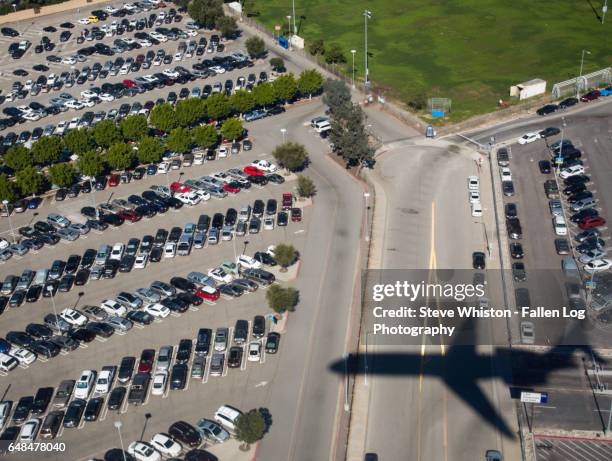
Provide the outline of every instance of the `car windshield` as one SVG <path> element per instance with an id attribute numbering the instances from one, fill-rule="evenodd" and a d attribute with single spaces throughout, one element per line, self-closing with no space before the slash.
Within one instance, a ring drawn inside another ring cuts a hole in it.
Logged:
<path id="1" fill-rule="evenodd" d="M 82 389 L 87 388 L 87 383 L 85 382 L 81 382 L 77 383 L 77 388 L 78 388 Z"/>

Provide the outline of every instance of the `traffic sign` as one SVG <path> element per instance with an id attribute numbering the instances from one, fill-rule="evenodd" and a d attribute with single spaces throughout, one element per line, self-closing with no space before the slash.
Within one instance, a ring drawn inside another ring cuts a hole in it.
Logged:
<path id="1" fill-rule="evenodd" d="M 546 404 L 548 401 L 548 393 L 544 392 L 541 393 L 537 392 L 521 392 L 521 396 L 520 398 L 521 402 L 526 403 L 533 403 Z"/>
<path id="2" fill-rule="evenodd" d="M 555 157 L 555 163 L 558 165 L 563 164 L 564 160 L 564 158 L 562 157 Z"/>

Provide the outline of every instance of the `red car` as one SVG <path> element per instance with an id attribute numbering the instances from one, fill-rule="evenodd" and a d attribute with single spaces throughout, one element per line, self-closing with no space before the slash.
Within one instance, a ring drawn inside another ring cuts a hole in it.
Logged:
<path id="1" fill-rule="evenodd" d="M 605 225 L 606 221 L 603 217 L 599 216 L 588 216 L 579 221 L 579 227 L 584 230 L 599 227 Z"/>
<path id="2" fill-rule="evenodd" d="M 283 193 L 282 196 L 282 209 L 286 211 L 291 209 L 293 204 L 293 195 L 290 193 Z"/>
<path id="3" fill-rule="evenodd" d="M 218 290 L 209 286 L 204 286 L 202 287 L 197 289 L 194 293 L 196 295 L 201 298 L 205 300 L 215 301 L 220 298 L 220 294 Z"/>
<path id="4" fill-rule="evenodd" d="M 583 102 L 589 102 L 598 99 L 601 95 L 600 91 L 598 90 L 592 90 L 587 93 L 579 99 Z"/>
<path id="5" fill-rule="evenodd" d="M 291 221 L 294 222 L 301 222 L 302 218 L 302 213 L 300 208 L 292 208 L 291 211 Z"/>
<path id="6" fill-rule="evenodd" d="M 261 176 L 265 174 L 265 172 L 251 165 L 244 167 L 243 172 L 251 176 Z"/>
<path id="7" fill-rule="evenodd" d="M 240 192 L 241 189 L 238 184 L 234 182 L 232 182 L 224 184 L 223 189 L 228 192 L 231 193 L 236 193 Z"/>
<path id="8" fill-rule="evenodd" d="M 120 175 L 118 174 L 112 174 L 109 179 L 108 183 L 109 187 L 115 187 L 119 185 L 120 181 Z"/>
<path id="9" fill-rule="evenodd" d="M 183 192 L 187 192 L 191 190 L 191 188 L 179 182 L 174 182 L 170 184 L 170 189 L 175 192 L 181 193 Z"/>
<path id="10" fill-rule="evenodd" d="M 131 88 L 137 86 L 137 83 L 132 80 L 128 79 L 122 81 L 123 85 L 127 88 Z"/>
<path id="11" fill-rule="evenodd" d="M 155 350 L 151 349 L 146 349 L 142 351 L 138 367 L 138 373 L 147 373 L 152 371 L 152 368 L 155 357 Z"/>
<path id="12" fill-rule="evenodd" d="M 119 211 L 118 215 L 125 220 L 132 222 L 132 223 L 137 222 L 141 220 L 141 216 L 134 211 L 129 210 L 125 210 L 120 212 Z"/>

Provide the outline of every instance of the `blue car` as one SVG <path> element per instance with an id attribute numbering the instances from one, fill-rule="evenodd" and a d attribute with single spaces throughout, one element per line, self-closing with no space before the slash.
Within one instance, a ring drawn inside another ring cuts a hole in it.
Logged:
<path id="1" fill-rule="evenodd" d="M 155 175 L 157 171 L 157 166 L 153 164 L 149 164 L 151 165 L 148 165 L 146 171 L 147 175 Z"/>
<path id="2" fill-rule="evenodd" d="M 27 208 L 30 209 L 37 209 L 40 205 L 42 202 L 42 198 L 38 197 L 37 197 L 30 199 L 27 204 Z"/>
<path id="3" fill-rule="evenodd" d="M 2 338 L 0 338 L 0 353 L 8 353 L 11 349 L 11 343 L 10 343 L 6 340 Z"/>
<path id="4" fill-rule="evenodd" d="M 130 195 L 127 200 L 129 202 L 138 206 L 146 205 L 149 203 L 141 197 L 136 195 Z"/>
<path id="5" fill-rule="evenodd" d="M 600 90 L 600 96 L 608 96 L 612 95 L 612 86 L 610 86 L 604 89 Z"/>

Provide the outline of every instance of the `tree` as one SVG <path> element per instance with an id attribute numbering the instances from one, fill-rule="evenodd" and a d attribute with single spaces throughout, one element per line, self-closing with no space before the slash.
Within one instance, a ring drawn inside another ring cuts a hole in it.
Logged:
<path id="1" fill-rule="evenodd" d="M 224 139 L 232 140 L 236 140 L 243 134 L 244 130 L 241 120 L 235 117 L 233 117 L 224 121 L 220 131 Z"/>
<path id="2" fill-rule="evenodd" d="M 308 94 L 309 98 L 315 93 L 317 93 L 321 90 L 323 83 L 323 77 L 317 70 L 313 69 L 305 70 L 300 74 L 297 83 L 297 89 L 303 94 Z"/>
<path id="3" fill-rule="evenodd" d="M 19 196 L 17 187 L 15 183 L 9 179 L 9 177 L 4 173 L 0 173 L 0 201 L 8 200 L 9 202 L 13 202 L 18 199 Z"/>
<path id="4" fill-rule="evenodd" d="M 191 148 L 192 144 L 191 134 L 189 129 L 180 127 L 175 129 L 171 131 L 166 139 L 166 146 L 172 151 L 179 153 L 185 152 Z"/>
<path id="5" fill-rule="evenodd" d="M 216 93 L 209 96 L 206 100 L 206 108 L 208 117 L 216 120 L 224 118 L 228 116 L 230 112 L 231 107 L 229 99 L 225 93 Z"/>
<path id="6" fill-rule="evenodd" d="M 74 168 L 72 164 L 68 163 L 59 163 L 49 167 L 48 173 L 51 183 L 56 185 L 60 187 L 67 187 L 71 186 L 74 182 L 76 177 L 76 173 Z"/>
<path id="7" fill-rule="evenodd" d="M 291 74 L 286 74 L 279 77 L 272 83 L 276 99 L 285 102 L 293 98 L 297 91 L 297 83 L 293 74 L 289 73 Z"/>
<path id="8" fill-rule="evenodd" d="M 261 58 L 266 54 L 265 43 L 261 37 L 253 36 L 247 39 L 245 43 L 247 51 L 250 57 L 254 59 Z"/>
<path id="9" fill-rule="evenodd" d="M 212 29 L 220 18 L 224 16 L 222 0 L 192 0 L 188 7 L 189 15 L 197 22 L 208 29 Z"/>
<path id="10" fill-rule="evenodd" d="M 156 105 L 152 110 L 150 116 L 150 121 L 153 126 L 158 129 L 165 132 L 169 132 L 178 126 L 177 120 L 174 115 L 174 110 L 172 106 L 167 103 Z"/>
<path id="11" fill-rule="evenodd" d="M 223 37 L 229 38 L 235 35 L 238 30 L 238 26 L 235 19 L 229 16 L 223 16 L 216 19 L 216 27 L 221 33 Z"/>
<path id="12" fill-rule="evenodd" d="M 77 161 L 77 166 L 79 170 L 83 175 L 93 177 L 100 175 L 104 171 L 105 167 L 105 163 L 102 157 L 98 152 L 91 150 L 80 155 Z"/>
<path id="13" fill-rule="evenodd" d="M 191 132 L 195 143 L 198 147 L 209 148 L 215 145 L 218 141 L 219 136 L 216 129 L 213 125 L 204 125 L 193 128 Z"/>
<path id="14" fill-rule="evenodd" d="M 270 64 L 272 68 L 280 68 L 284 67 L 284 61 L 282 58 L 278 57 L 274 57 L 270 59 Z"/>
<path id="15" fill-rule="evenodd" d="M 266 425 L 265 420 L 260 412 L 254 409 L 252 409 L 247 413 L 240 415 L 236 422 L 236 439 L 244 443 L 247 447 L 252 444 L 262 439 L 266 429 Z"/>
<path id="16" fill-rule="evenodd" d="M 319 55 L 324 55 L 325 53 L 325 48 L 324 41 L 321 39 L 314 39 L 308 46 L 308 50 L 311 55 L 315 56 L 321 54 Z"/>
<path id="17" fill-rule="evenodd" d="M 16 172 L 24 169 L 33 165 L 33 159 L 30 151 L 22 145 L 15 145 L 7 150 L 6 154 L 4 156 L 4 161 L 6 165 Z"/>
<path id="18" fill-rule="evenodd" d="M 328 64 L 341 64 L 346 63 L 346 58 L 342 49 L 340 45 L 334 42 L 330 47 L 325 54 L 325 62 Z"/>
<path id="19" fill-rule="evenodd" d="M 38 194 L 43 188 L 45 178 L 35 166 L 29 166 L 17 172 L 15 180 L 16 183 L 23 195 L 31 195 Z"/>
<path id="20" fill-rule="evenodd" d="M 245 90 L 239 90 L 232 94 L 230 98 L 230 104 L 233 109 L 241 114 L 248 112 L 254 108 L 256 104 L 253 94 Z"/>
<path id="21" fill-rule="evenodd" d="M 286 272 L 287 268 L 292 265 L 297 261 L 298 257 L 298 253 L 296 249 L 290 244 L 280 244 L 276 246 L 274 251 L 275 255 L 274 258 L 281 267 L 281 272 Z"/>
<path id="22" fill-rule="evenodd" d="M 40 138 L 32 144 L 31 153 L 35 163 L 44 165 L 53 163 L 58 161 L 62 152 L 63 147 L 61 138 L 56 136 L 46 136 Z"/>
<path id="23" fill-rule="evenodd" d="M 316 194 L 316 188 L 313 181 L 309 178 L 303 175 L 298 175 L 298 180 L 297 191 L 299 196 L 305 198 L 310 198 Z"/>
<path id="24" fill-rule="evenodd" d="M 363 111 L 360 106 L 351 104 L 347 109 L 332 114 L 332 119 L 330 135 L 330 139 L 334 146 L 334 151 L 341 155 L 348 163 L 354 163 L 363 160 L 372 159 L 373 151 L 369 144 L 368 136 L 365 130 L 364 123 L 364 116 Z"/>
<path id="25" fill-rule="evenodd" d="M 140 114 L 126 117 L 120 122 L 120 126 L 121 132 L 124 138 L 131 141 L 138 141 L 142 139 L 148 132 L 148 124 L 147 119 L 145 115 Z"/>
<path id="26" fill-rule="evenodd" d="M 112 169 L 117 170 L 124 170 L 129 168 L 134 162 L 134 153 L 132 147 L 128 144 L 119 142 L 110 146 L 105 156 L 107 162 Z"/>
<path id="27" fill-rule="evenodd" d="M 349 88 L 343 81 L 332 79 L 327 79 L 323 85 L 324 94 L 323 97 L 323 101 L 329 108 L 332 114 L 345 109 L 350 106 L 351 100 L 351 96 Z"/>
<path id="28" fill-rule="evenodd" d="M 276 98 L 275 92 L 273 87 L 271 83 L 264 83 L 257 86 L 253 89 L 252 93 L 256 103 L 259 106 L 265 107 L 271 105 L 275 102 Z"/>
<path id="29" fill-rule="evenodd" d="M 91 142 L 90 135 L 88 130 L 70 130 L 67 134 L 63 136 L 64 146 L 71 152 L 76 155 L 80 155 L 86 152 L 91 149 Z"/>
<path id="30" fill-rule="evenodd" d="M 122 140 L 121 133 L 114 120 L 103 120 L 95 125 L 93 129 L 93 136 L 94 140 L 97 145 L 102 147 L 107 148 L 113 144 L 118 142 Z"/>
<path id="31" fill-rule="evenodd" d="M 145 136 L 140 141 L 136 155 L 139 162 L 143 164 L 150 163 L 155 163 L 160 161 L 165 150 L 163 145 L 160 139 L 153 137 L 149 136 Z"/>
<path id="32" fill-rule="evenodd" d="M 305 148 L 302 144 L 289 142 L 276 146 L 272 154 L 280 166 L 290 171 L 297 171 L 304 168 L 308 161 L 308 154 Z"/>
<path id="33" fill-rule="evenodd" d="M 299 299 L 299 293 L 294 287 L 287 287 L 285 288 L 275 284 L 269 287 L 266 293 L 266 297 L 269 307 L 277 313 L 282 313 L 286 311 L 294 311 Z"/>
<path id="34" fill-rule="evenodd" d="M 174 110 L 177 126 L 184 127 L 188 127 L 193 125 L 205 115 L 206 111 L 206 101 L 198 98 L 189 98 L 178 102 Z"/>

